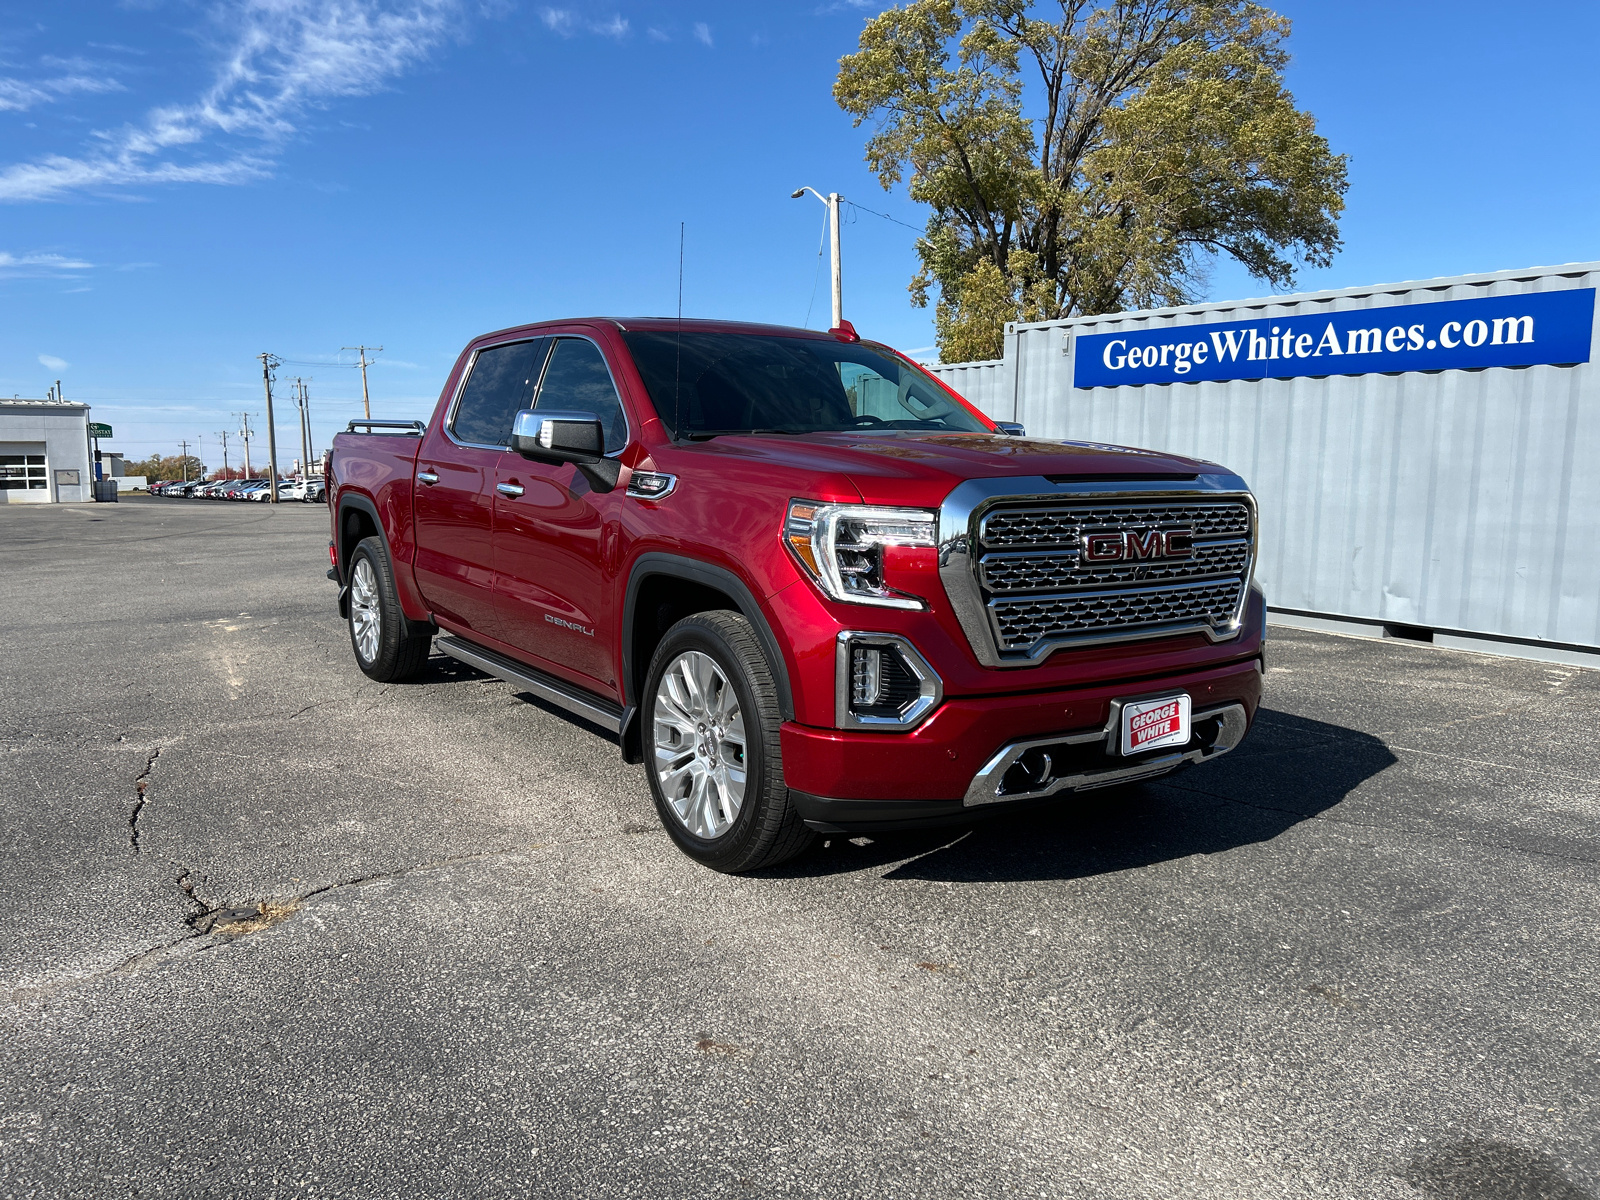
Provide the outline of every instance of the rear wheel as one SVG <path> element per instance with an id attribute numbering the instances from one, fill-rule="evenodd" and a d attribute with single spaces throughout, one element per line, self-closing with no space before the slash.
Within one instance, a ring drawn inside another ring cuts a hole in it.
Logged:
<path id="1" fill-rule="evenodd" d="M 731 874 L 781 863 L 804 850 L 815 837 L 796 814 L 783 777 L 779 731 L 781 718 L 771 671 L 750 623 L 740 614 L 715 610 L 679 620 L 667 633 L 654 654 L 644 690 L 643 724 L 649 786 L 664 827 L 683 851 L 705 865 Z"/>
<path id="2" fill-rule="evenodd" d="M 374 535 L 358 543 L 350 559 L 349 629 L 351 642 L 359 666 L 368 677 L 381 682 L 400 682 L 415 675 L 429 655 L 431 635 L 414 636 L 409 634 L 407 621 L 399 604 L 392 569 L 382 540 Z"/>

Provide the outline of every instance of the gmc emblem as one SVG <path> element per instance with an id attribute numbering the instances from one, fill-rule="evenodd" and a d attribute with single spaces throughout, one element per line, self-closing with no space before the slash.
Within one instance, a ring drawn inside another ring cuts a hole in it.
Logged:
<path id="1" fill-rule="evenodd" d="M 1193 554 L 1193 534 L 1191 529 L 1158 530 L 1154 528 L 1110 533 L 1091 534 L 1086 538 L 1084 560 L 1091 563 L 1186 558 Z"/>

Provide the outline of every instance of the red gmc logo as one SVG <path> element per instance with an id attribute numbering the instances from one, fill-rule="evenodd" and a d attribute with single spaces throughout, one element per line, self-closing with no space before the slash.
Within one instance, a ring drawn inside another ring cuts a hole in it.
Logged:
<path id="1" fill-rule="evenodd" d="M 1164 530 L 1146 529 L 1088 535 L 1083 560 L 1094 563 L 1181 558 L 1191 557 L 1193 550 L 1193 530 L 1185 529 Z"/>

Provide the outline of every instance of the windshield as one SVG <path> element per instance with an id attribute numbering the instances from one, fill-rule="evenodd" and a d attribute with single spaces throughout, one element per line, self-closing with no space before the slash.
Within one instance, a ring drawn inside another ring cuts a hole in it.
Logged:
<path id="1" fill-rule="evenodd" d="M 865 345 L 796 337 L 687 332 L 628 332 L 624 336 L 662 422 L 676 437 L 748 432 L 804 433 L 845 430 L 987 431 L 986 426 L 924 373 Z"/>

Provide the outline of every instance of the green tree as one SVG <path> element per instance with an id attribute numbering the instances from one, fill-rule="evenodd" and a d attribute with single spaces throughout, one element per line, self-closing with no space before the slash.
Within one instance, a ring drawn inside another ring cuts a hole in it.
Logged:
<path id="1" fill-rule="evenodd" d="M 1190 303 L 1199 296 L 1214 256 L 1229 255 L 1273 288 L 1292 287 L 1297 263 L 1325 267 L 1338 250 L 1347 168 L 1283 84 L 1289 21 L 1247 0 L 1057 0 L 1059 20 L 1038 19 L 1028 0 L 916 0 L 867 21 L 857 52 L 842 58 L 833 96 L 858 124 L 874 122 L 865 157 L 886 190 L 905 180 L 911 197 L 933 208 L 918 249 L 921 265 L 910 286 L 914 303 L 924 307 L 936 287 L 936 333 L 944 362 L 999 357 L 1006 323 Z"/>
<path id="2" fill-rule="evenodd" d="M 144 461 L 124 461 L 125 475 L 144 476 L 150 482 L 165 480 L 198 479 L 203 477 L 204 466 L 196 456 L 154 456 Z"/>

